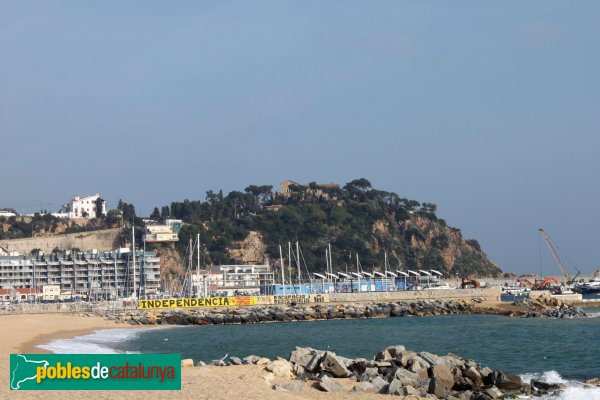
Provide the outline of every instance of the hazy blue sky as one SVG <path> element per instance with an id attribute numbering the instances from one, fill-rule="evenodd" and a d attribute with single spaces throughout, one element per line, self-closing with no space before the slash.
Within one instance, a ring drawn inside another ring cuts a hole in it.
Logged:
<path id="1" fill-rule="evenodd" d="M 101 193 L 113 208 L 120 197 L 144 213 L 175 200 L 203 199 L 208 189 L 241 190 L 249 184 L 279 184 L 283 179 L 342 183 L 365 176 L 375 187 L 417 200 L 438 203 L 438 215 L 476 240 L 505 271 L 540 272 L 539 226 L 545 228 L 573 264 L 588 273 L 600 264 L 599 202 L 600 140 L 600 2 L 596 1 L 221 1 L 96 1 L 5 1 L 0 1 L 0 136 L 2 163 L 1 205 L 29 211 L 58 206 L 76 194 Z M 560 273 L 544 246 L 542 254 L 544 272 L 549 275 Z"/>

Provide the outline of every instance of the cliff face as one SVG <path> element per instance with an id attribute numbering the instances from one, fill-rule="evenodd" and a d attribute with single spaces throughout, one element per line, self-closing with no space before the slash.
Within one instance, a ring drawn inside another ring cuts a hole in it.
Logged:
<path id="1" fill-rule="evenodd" d="M 360 257 L 368 256 L 381 262 L 362 264 L 365 269 L 383 269 L 383 253 L 387 252 L 391 269 L 403 268 L 418 269 L 436 269 L 451 275 L 457 274 L 462 277 L 473 276 L 498 276 L 502 272 L 483 252 L 476 241 L 463 238 L 459 230 L 447 226 L 442 222 L 418 215 L 400 223 L 383 219 L 375 220 L 370 227 L 371 234 L 364 243 L 365 252 Z M 261 232 L 251 231 L 243 241 L 232 241 L 229 256 L 237 263 L 262 263 L 269 259 L 274 260 L 278 258 L 278 254 L 271 254 Z M 329 243 L 336 242 L 343 230 L 334 226 L 324 231 L 316 242 L 299 238 L 304 253 L 318 251 L 318 246 L 324 247 Z M 308 268 L 315 271 L 324 270 L 323 266 L 316 265 Z M 354 260 L 345 260 L 344 265 L 353 264 Z M 334 253 L 339 250 L 334 248 Z"/>

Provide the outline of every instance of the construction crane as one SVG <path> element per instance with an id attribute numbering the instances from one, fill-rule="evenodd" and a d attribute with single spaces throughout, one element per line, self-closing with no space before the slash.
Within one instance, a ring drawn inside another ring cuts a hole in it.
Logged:
<path id="1" fill-rule="evenodd" d="M 580 275 L 580 271 L 575 268 L 577 270 L 577 274 L 573 277 L 570 276 L 567 271 L 564 264 L 561 259 L 552 241 L 546 232 L 541 228 L 539 228 L 539 232 L 543 238 L 551 252 L 559 267 L 563 275 L 567 281 L 567 286 L 575 282 L 576 278 Z"/>

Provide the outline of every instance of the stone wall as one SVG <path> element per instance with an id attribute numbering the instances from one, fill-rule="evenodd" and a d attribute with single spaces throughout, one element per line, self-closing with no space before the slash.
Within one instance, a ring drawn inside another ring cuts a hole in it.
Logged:
<path id="1" fill-rule="evenodd" d="M 60 250 L 70 250 L 76 247 L 82 251 L 96 249 L 99 251 L 107 251 L 115 249 L 120 244 L 117 243 L 120 231 L 120 228 L 109 229 L 57 235 L 49 237 L 41 237 L 7 240 L 0 241 L 0 247 L 8 252 L 17 252 L 21 255 L 28 254 L 35 249 L 39 249 L 46 254 L 50 254 L 56 247 Z"/>
<path id="2" fill-rule="evenodd" d="M 489 288 L 467 289 L 431 290 L 409 291 L 385 292 L 344 293 L 330 293 L 329 298 L 330 302 L 358 302 L 401 301 L 424 300 L 453 300 L 479 298 L 489 301 L 499 301 L 501 292 L 501 287 L 491 287 Z"/>

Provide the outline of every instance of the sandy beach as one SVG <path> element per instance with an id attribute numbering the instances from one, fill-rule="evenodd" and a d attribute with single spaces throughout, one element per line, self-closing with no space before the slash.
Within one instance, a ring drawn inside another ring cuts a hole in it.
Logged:
<path id="1" fill-rule="evenodd" d="M 182 368 L 182 391 L 94 391 L 90 392 L 74 391 L 10 391 L 8 379 L 9 375 L 9 353 L 42 353 L 46 351 L 34 346 L 47 343 L 53 339 L 75 337 L 101 329 L 122 328 L 129 326 L 105 320 L 99 317 L 84 317 L 75 315 L 53 314 L 0 315 L 0 323 L 3 328 L 0 349 L 2 353 L 2 361 L 0 365 L 0 399 L 81 399 L 93 396 L 96 400 L 121 399 L 135 400 L 168 399 L 242 399 L 246 400 L 275 398 L 280 399 L 348 399 L 359 400 L 388 397 L 384 395 L 359 393 L 324 393 L 310 387 L 307 382 L 302 392 L 277 392 L 271 389 L 276 384 L 284 384 L 291 381 L 281 378 L 276 378 L 266 371 L 263 366 L 249 365 L 225 367 L 204 367 Z"/>

